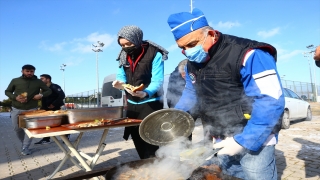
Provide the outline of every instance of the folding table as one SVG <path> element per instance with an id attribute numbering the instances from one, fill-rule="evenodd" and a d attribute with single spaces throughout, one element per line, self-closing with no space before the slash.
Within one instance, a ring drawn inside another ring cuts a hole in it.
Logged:
<path id="1" fill-rule="evenodd" d="M 140 124 L 142 120 L 132 120 L 132 122 L 126 123 L 117 124 L 102 126 L 85 128 L 73 129 L 61 126 L 57 127 L 50 128 L 49 130 L 43 129 L 28 129 L 24 128 L 24 130 L 30 138 L 36 138 L 51 137 L 62 151 L 64 152 L 65 156 L 61 161 L 59 165 L 51 175 L 46 179 L 51 179 L 60 169 L 69 158 L 72 163 L 84 171 L 92 171 L 92 170 L 106 145 L 105 142 L 109 129 L 118 127 L 135 126 Z M 83 135 L 86 132 L 95 131 L 97 130 L 103 130 L 98 146 L 94 155 L 90 156 L 82 152 L 77 148 L 81 140 Z M 71 143 L 69 139 L 66 136 L 66 134 L 79 134 L 76 139 L 74 143 Z M 62 144 L 56 137 L 60 137 L 65 144 L 66 148 Z M 70 155 L 74 155 L 74 157 Z M 94 178 L 97 179 L 99 178 Z"/>

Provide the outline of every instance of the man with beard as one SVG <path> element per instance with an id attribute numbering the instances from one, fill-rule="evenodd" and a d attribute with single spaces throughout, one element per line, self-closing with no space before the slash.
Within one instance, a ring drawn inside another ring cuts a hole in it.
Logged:
<path id="1" fill-rule="evenodd" d="M 43 97 L 49 96 L 52 93 L 49 87 L 39 79 L 34 74 L 36 68 L 32 65 L 27 64 L 22 67 L 22 76 L 12 79 L 10 83 L 4 93 L 12 100 L 12 109 L 11 114 L 12 124 L 17 136 L 22 143 L 21 154 L 23 155 L 27 155 L 31 154 L 29 147 L 31 143 L 32 139 L 27 136 L 23 130 L 23 129 L 18 127 L 18 115 L 23 112 L 28 111 L 37 110 L 38 105 L 38 101 Z M 42 94 L 40 94 L 40 89 L 42 90 Z"/>
<path id="2" fill-rule="evenodd" d="M 55 84 L 51 82 L 51 76 L 48 74 L 42 74 L 41 76 L 40 74 L 40 79 L 50 88 L 52 92 L 51 95 L 42 98 L 41 101 L 41 109 L 45 110 L 50 111 L 60 110 L 60 107 L 64 105 L 64 103 L 63 101 L 65 97 L 65 94 L 59 85 Z M 45 144 L 49 144 L 50 142 L 50 137 L 43 137 L 39 142 L 33 143 L 37 145 Z M 66 135 L 69 139 L 70 134 Z"/>
<path id="3" fill-rule="evenodd" d="M 168 52 L 160 46 L 150 41 L 143 41 L 143 32 L 138 26 L 123 26 L 118 33 L 118 44 L 122 47 L 118 59 L 120 63 L 115 81 L 112 83 L 115 88 L 125 90 L 128 103 L 127 110 L 127 117 L 137 119 L 143 119 L 152 112 L 159 110 L 163 108 L 163 104 L 160 100 L 163 94 L 163 85 L 162 87 L 164 76 L 164 64 L 163 60 L 166 60 Z M 131 136 L 138 154 L 141 159 L 146 159 L 150 157 L 154 157 L 156 151 L 159 147 L 146 142 L 139 136 L 139 126 L 134 126 L 130 127 L 126 127 L 123 138 L 127 141 L 130 134 Z M 134 86 L 139 86 L 143 83 L 144 88 L 135 92 L 123 86 L 125 83 Z"/>
<path id="4" fill-rule="evenodd" d="M 218 152 L 219 165 L 224 173 L 236 177 L 243 179 L 258 180 L 260 179 L 277 180 L 277 170 L 275 160 L 275 146 L 280 128 L 280 119 L 283 112 L 285 103 L 282 88 L 276 66 L 276 49 L 272 46 L 268 44 L 234 36 L 224 34 L 210 27 L 204 15 L 200 10 L 195 8 L 192 12 L 183 12 L 171 15 L 168 19 L 168 23 L 178 45 L 183 51 L 183 53 L 188 59 L 186 70 L 186 86 L 180 99 L 175 108 L 186 111 L 190 110 L 194 106 L 198 106 L 204 127 L 211 125 L 212 129 L 204 129 L 209 135 L 205 138 L 212 139 L 214 148 L 223 148 Z M 223 140 L 219 142 L 214 141 L 219 138 Z"/>

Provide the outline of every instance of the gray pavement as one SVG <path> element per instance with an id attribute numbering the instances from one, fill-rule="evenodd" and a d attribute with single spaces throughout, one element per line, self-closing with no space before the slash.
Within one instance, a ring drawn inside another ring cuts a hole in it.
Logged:
<path id="1" fill-rule="evenodd" d="M 320 116 L 314 116 L 312 121 L 296 121 L 292 122 L 290 129 L 281 131 L 279 137 L 279 143 L 276 147 L 276 154 L 278 173 L 278 179 L 291 180 L 300 180 L 305 179 L 320 180 Z M 32 145 L 40 139 L 34 139 L 31 146 L 32 154 L 27 156 L 22 156 L 20 153 L 21 144 L 16 137 L 12 129 L 11 120 L 8 113 L 0 113 L 0 133 L 1 137 L 0 142 L 0 179 L 24 180 L 28 179 L 32 180 L 45 179 L 52 173 L 59 164 L 64 155 L 54 142 L 46 145 Z M 122 139 L 123 128 L 110 129 L 105 143 L 107 144 L 94 169 L 97 170 L 114 166 L 121 163 L 138 160 L 139 158 L 134 148 L 132 140 L 126 141 Z M 96 147 L 99 141 L 102 131 L 93 131 L 84 134 L 82 141 L 80 142 L 79 149 L 88 154 L 95 153 Z M 52 178 L 67 179 L 83 172 L 70 161 L 68 160 L 62 169 Z M 193 133 L 193 142 L 196 143 L 202 140 L 202 126 L 200 121 L 197 121 L 195 129 Z M 71 135 L 71 141 L 75 140 L 76 135 Z"/>

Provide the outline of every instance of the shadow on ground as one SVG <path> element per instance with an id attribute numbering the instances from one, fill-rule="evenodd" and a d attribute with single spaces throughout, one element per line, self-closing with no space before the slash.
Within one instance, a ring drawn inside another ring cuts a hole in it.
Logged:
<path id="1" fill-rule="evenodd" d="M 287 165 L 286 160 L 284 154 L 284 152 L 276 149 L 275 153 L 276 163 L 277 168 L 278 180 L 281 180 L 281 178 L 283 174 L 283 172 Z"/>
<path id="2" fill-rule="evenodd" d="M 302 146 L 298 153 L 296 157 L 299 159 L 303 160 L 305 164 L 305 178 L 310 178 L 318 176 L 320 176 L 320 166 L 319 162 L 320 158 L 320 143 L 316 143 L 311 141 L 299 138 L 294 138 L 293 140 L 301 144 Z"/>

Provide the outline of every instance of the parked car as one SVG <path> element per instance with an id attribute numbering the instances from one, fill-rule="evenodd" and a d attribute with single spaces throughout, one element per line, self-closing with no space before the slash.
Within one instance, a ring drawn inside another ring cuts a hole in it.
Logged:
<path id="1" fill-rule="evenodd" d="M 312 113 L 311 109 L 310 104 L 303 99 L 304 98 L 299 97 L 296 93 L 289 89 L 285 88 L 283 88 L 283 92 L 285 97 L 285 105 L 284 114 L 282 120 L 282 128 L 284 129 L 288 129 L 290 126 L 290 122 L 291 120 L 304 119 L 308 121 L 312 120 Z"/>
<path id="2" fill-rule="evenodd" d="M 301 95 L 301 98 L 306 101 L 308 100 L 307 96 L 305 95 Z"/>
<path id="3" fill-rule="evenodd" d="M 312 101 L 313 99 L 313 95 L 311 92 L 308 97 L 308 95 L 302 95 L 300 96 L 303 100 L 308 101 Z"/>

